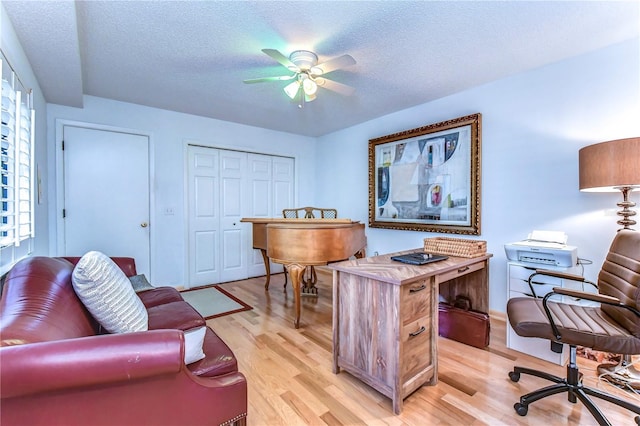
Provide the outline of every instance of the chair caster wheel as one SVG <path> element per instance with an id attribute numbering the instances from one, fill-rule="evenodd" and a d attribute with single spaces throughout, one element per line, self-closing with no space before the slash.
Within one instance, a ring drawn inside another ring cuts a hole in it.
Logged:
<path id="1" fill-rule="evenodd" d="M 522 416 L 526 416 L 526 415 L 528 412 L 528 406 L 523 405 L 520 403 L 515 403 L 514 406 L 514 408 L 518 415 Z"/>
<path id="2" fill-rule="evenodd" d="M 517 373 L 514 371 L 510 372 L 509 373 L 509 378 L 514 382 L 518 382 L 520 378 L 520 373 Z"/>

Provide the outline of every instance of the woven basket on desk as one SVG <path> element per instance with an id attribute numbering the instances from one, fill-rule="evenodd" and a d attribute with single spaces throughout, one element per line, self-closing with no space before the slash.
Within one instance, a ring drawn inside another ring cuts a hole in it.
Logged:
<path id="1" fill-rule="evenodd" d="M 443 237 L 436 237 L 432 238 L 424 238 L 424 248 L 425 252 L 441 254 L 459 257 L 471 258 L 481 256 L 486 253 L 486 241 Z"/>

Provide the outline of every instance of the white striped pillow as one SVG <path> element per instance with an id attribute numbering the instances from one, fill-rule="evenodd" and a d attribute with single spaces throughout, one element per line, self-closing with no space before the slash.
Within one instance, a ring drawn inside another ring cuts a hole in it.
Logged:
<path id="1" fill-rule="evenodd" d="M 73 287 L 78 296 L 95 319 L 110 333 L 123 333 L 148 330 L 148 314 L 142 302 L 133 289 L 131 283 L 122 270 L 107 256 L 101 252 L 91 251 L 82 256 L 74 269 L 72 276 Z"/>

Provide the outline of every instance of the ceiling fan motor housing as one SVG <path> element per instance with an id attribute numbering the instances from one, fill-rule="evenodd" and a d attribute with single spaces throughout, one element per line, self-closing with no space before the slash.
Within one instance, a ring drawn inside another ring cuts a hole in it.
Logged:
<path id="1" fill-rule="evenodd" d="M 298 50 L 291 53 L 289 57 L 290 61 L 298 67 L 302 71 L 307 71 L 318 63 L 318 58 L 316 54 L 310 51 L 302 50 Z M 291 70 L 295 72 L 297 70 Z"/>

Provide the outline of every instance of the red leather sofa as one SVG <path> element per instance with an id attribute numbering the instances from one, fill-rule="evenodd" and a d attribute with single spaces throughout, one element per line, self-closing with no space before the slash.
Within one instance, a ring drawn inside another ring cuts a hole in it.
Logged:
<path id="1" fill-rule="evenodd" d="M 31 257 L 18 262 L 5 277 L 0 304 L 0 422 L 3 426 L 26 425 L 246 425 L 247 399 L 247 385 L 245 377 L 238 371 L 236 359 L 230 348 L 207 326 L 203 348 L 206 358 L 188 365 L 184 363 L 184 330 L 206 325 L 204 319 L 171 287 L 161 287 L 137 293 L 148 312 L 149 331 L 121 334 L 105 334 L 76 295 L 71 282 L 72 271 L 79 258 Z M 135 263 L 132 258 L 112 258 L 128 277 L 136 274 Z"/>

